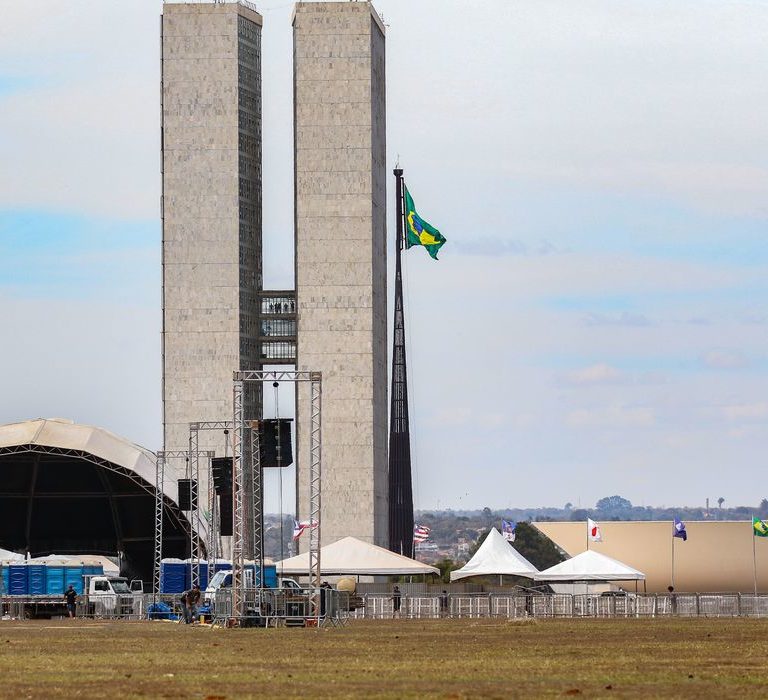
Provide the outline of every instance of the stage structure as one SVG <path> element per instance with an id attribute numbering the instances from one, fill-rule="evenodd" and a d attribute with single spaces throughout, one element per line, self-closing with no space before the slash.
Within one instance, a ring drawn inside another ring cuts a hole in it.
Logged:
<path id="1" fill-rule="evenodd" d="M 402 283 L 401 254 L 404 243 L 403 169 L 397 168 L 393 171 L 396 179 L 396 222 L 394 314 L 389 436 L 389 549 L 408 557 L 413 558 L 413 530 L 414 526 L 411 464 L 405 328 Z"/>
<path id="2" fill-rule="evenodd" d="M 259 562 L 261 586 L 263 583 L 263 509 L 259 439 L 259 433 L 256 420 L 248 420 L 245 415 L 244 402 L 245 387 L 248 383 L 269 381 L 274 382 L 287 381 L 310 384 L 309 476 L 310 488 L 310 520 L 309 573 L 311 586 L 315 589 L 312 600 L 314 617 L 320 615 L 319 592 L 321 582 L 320 555 L 321 511 L 321 465 L 322 445 L 321 434 L 322 376 L 320 372 L 302 371 L 234 371 L 233 376 L 233 491 L 232 615 L 235 619 L 244 617 L 244 549 L 245 529 L 247 525 L 244 506 L 244 493 L 245 487 L 243 463 L 244 455 L 243 445 L 249 427 L 251 432 L 251 449 L 254 468 L 253 475 L 259 474 L 258 492 L 258 501 L 254 500 L 253 522 L 254 534 L 254 559 Z"/>
<path id="3" fill-rule="evenodd" d="M 153 595 L 157 595 L 160 590 L 160 576 L 162 556 L 163 530 L 163 496 L 165 464 L 170 459 L 186 459 L 186 478 L 191 481 L 189 518 L 190 526 L 190 545 L 191 585 L 199 584 L 200 544 L 200 517 L 198 491 L 199 487 L 199 457 L 211 459 L 216 455 L 213 451 L 194 452 L 194 471 L 190 459 L 193 454 L 189 451 L 167 451 L 161 450 L 157 452 L 156 462 L 155 539 L 153 575 Z"/>
<path id="4" fill-rule="evenodd" d="M 208 523 L 208 546 L 207 550 L 209 567 L 209 571 L 213 571 L 215 563 L 220 556 L 219 543 L 220 534 L 219 519 L 219 512 L 213 480 L 213 455 L 209 463 L 207 481 L 209 522 Z M 228 457 L 228 437 L 234 425 L 231 421 L 202 421 L 189 423 L 189 446 L 190 460 L 193 470 L 197 470 L 198 466 L 199 444 L 199 431 L 223 431 L 225 438 L 225 444 L 224 457 Z"/>

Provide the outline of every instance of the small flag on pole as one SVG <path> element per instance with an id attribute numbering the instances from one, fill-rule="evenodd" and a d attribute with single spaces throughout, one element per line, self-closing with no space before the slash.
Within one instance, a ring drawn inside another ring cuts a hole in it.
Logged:
<path id="1" fill-rule="evenodd" d="M 294 541 L 299 539 L 304 533 L 308 529 L 317 527 L 317 523 L 311 523 L 308 521 L 300 521 L 294 520 L 293 534 L 292 538 Z"/>
<path id="2" fill-rule="evenodd" d="M 414 542 L 419 543 L 427 541 L 429 537 L 431 531 L 429 527 L 421 525 L 414 525 L 413 540 Z"/>
<path id="3" fill-rule="evenodd" d="M 762 520 L 754 516 L 753 517 L 753 532 L 754 536 L 759 537 L 768 537 L 768 521 Z"/>
<path id="4" fill-rule="evenodd" d="M 599 524 L 592 520 L 593 519 L 588 518 L 588 536 L 591 541 L 598 542 L 603 542 Z"/>
<path id="5" fill-rule="evenodd" d="M 502 534 L 508 542 L 514 542 L 516 535 L 516 527 L 517 523 L 514 521 L 507 521 L 503 519 L 501 520 L 502 527 Z"/>
<path id="6" fill-rule="evenodd" d="M 683 541 L 687 541 L 687 533 L 685 523 L 675 517 L 674 522 L 674 528 L 673 537 L 677 537 L 682 539 Z"/>

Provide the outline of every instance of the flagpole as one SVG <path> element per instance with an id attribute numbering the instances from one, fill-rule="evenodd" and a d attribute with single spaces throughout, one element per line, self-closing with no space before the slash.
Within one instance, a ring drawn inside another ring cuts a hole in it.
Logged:
<path id="1" fill-rule="evenodd" d="M 756 553 L 754 519 L 754 515 L 751 519 L 751 531 L 753 555 L 753 566 L 754 588 L 754 592 L 755 598 L 758 594 L 757 587 L 757 580 L 756 557 Z"/>
<path id="2" fill-rule="evenodd" d="M 674 564 L 675 542 L 675 526 L 673 520 L 673 529 L 672 546 L 671 569 L 671 586 L 674 591 Z"/>

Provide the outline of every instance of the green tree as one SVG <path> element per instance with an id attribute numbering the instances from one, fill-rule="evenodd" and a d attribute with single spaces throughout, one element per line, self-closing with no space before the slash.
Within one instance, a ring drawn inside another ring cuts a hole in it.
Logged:
<path id="1" fill-rule="evenodd" d="M 513 547 L 540 570 L 548 568 L 562 562 L 565 558 L 550 539 L 545 536 L 529 522 L 518 522 L 516 529 L 516 536 Z"/>
<path id="2" fill-rule="evenodd" d="M 632 505 L 630 501 L 618 495 L 604 497 L 597 501 L 596 506 L 597 510 L 609 513 L 620 511 L 625 511 L 631 509 Z"/>
<path id="3" fill-rule="evenodd" d="M 460 568 L 460 564 L 454 561 L 453 559 L 447 557 L 437 561 L 435 565 L 440 571 L 440 580 L 446 583 L 450 583 L 450 572 Z"/>

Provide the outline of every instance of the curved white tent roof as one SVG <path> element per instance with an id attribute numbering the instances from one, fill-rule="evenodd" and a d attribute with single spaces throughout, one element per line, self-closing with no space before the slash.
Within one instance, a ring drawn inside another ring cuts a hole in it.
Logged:
<path id="1" fill-rule="evenodd" d="M 345 537 L 320 549 L 321 574 L 328 575 L 413 575 L 432 573 L 439 574 L 439 569 L 352 537 Z M 276 567 L 279 574 L 307 575 L 309 568 L 309 553 L 305 553 L 277 562 Z"/>
<path id="2" fill-rule="evenodd" d="M 155 454 L 139 446 L 102 428 L 76 424 L 70 420 L 59 418 L 41 419 L 10 424 L 0 425 L 0 448 L 24 445 L 36 445 L 54 448 L 86 452 L 117 465 L 130 469 L 151 484 L 155 483 Z"/>
<path id="3" fill-rule="evenodd" d="M 496 528 L 492 528 L 476 553 L 462 568 L 451 572 L 451 581 L 473 576 L 488 575 L 512 575 L 531 578 L 538 573 L 537 568 L 518 552 L 504 538 Z"/>
<path id="4" fill-rule="evenodd" d="M 592 550 L 588 550 L 539 573 L 533 578 L 537 581 L 614 581 L 645 580 L 645 574 L 619 561 Z"/>
<path id="5" fill-rule="evenodd" d="M 102 428 L 77 424 L 70 420 L 59 418 L 39 418 L 22 422 L 0 425 L 0 458 L 11 464 L 16 457 L 20 461 L 33 453 L 41 454 L 48 458 L 49 473 L 58 470 L 59 465 L 66 465 L 68 459 L 86 461 L 128 478 L 137 488 L 146 492 L 148 497 L 153 497 L 156 483 L 156 454 Z M 163 494 L 166 506 L 173 511 L 174 530 L 180 528 L 185 529 L 190 526 L 188 515 L 178 509 L 178 493 L 177 476 L 184 476 L 174 464 L 166 467 Z M 112 509 L 112 519 L 121 522 L 130 520 L 135 529 L 144 529 L 143 513 L 133 508 L 115 506 L 113 501 L 122 494 L 114 496 L 106 485 L 100 487 L 109 498 Z M 200 517 L 199 535 L 207 542 L 207 526 L 204 519 Z M 45 550 L 58 549 L 54 544 L 45 543 Z M 44 515 L 46 510 L 37 507 L 35 513 Z M 180 533 L 175 531 L 175 540 L 180 540 Z M 165 538 L 170 540 L 174 536 L 173 532 Z M 62 492 L 65 496 L 68 491 L 65 487 Z M 0 499 L 4 493 L 0 487 Z M 114 529 L 118 526 L 108 523 Z M 104 549 L 103 542 L 98 549 Z M 151 533 L 152 522 L 148 527 Z"/>

